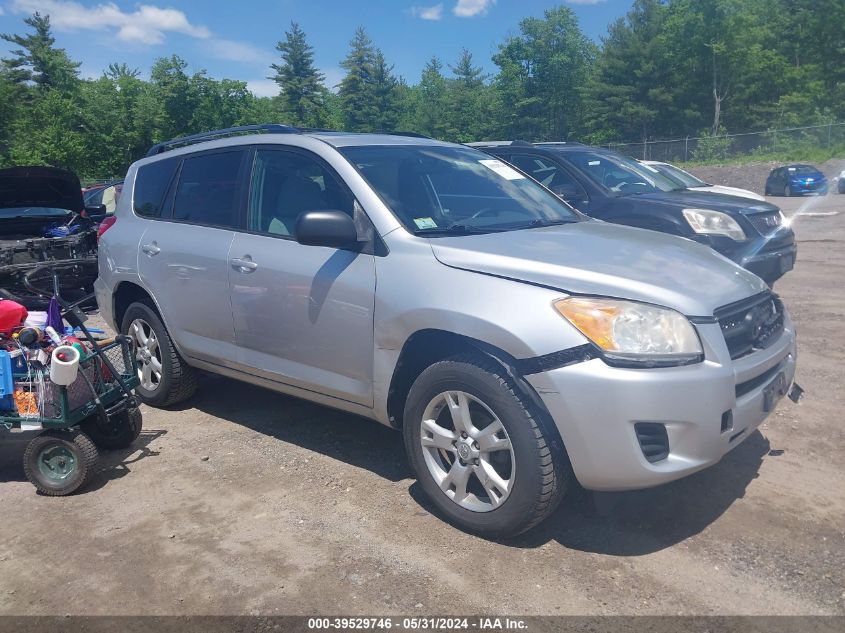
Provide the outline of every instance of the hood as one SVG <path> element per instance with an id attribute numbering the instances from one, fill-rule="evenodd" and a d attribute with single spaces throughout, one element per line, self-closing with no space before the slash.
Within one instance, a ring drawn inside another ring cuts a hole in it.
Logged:
<path id="1" fill-rule="evenodd" d="M 62 209 L 75 212 L 83 211 L 84 206 L 80 183 L 76 175 L 68 171 L 51 167 L 35 166 L 31 167 L 16 167 L 0 170 L 0 209 L 4 209 L 21 207 Z"/>
<path id="2" fill-rule="evenodd" d="M 710 185 L 706 187 L 695 188 L 702 192 L 705 191 L 718 194 L 731 196 L 765 202 L 765 197 L 751 191 L 739 188 L 721 185 Z"/>
<path id="3" fill-rule="evenodd" d="M 685 208 L 701 208 L 732 213 L 740 213 L 750 215 L 758 213 L 776 213 L 780 210 L 777 206 L 765 201 L 753 201 L 747 198 L 736 195 L 728 195 L 695 189 L 685 189 L 676 191 L 647 193 L 635 197 L 639 200 L 647 200 L 655 204 L 679 206 Z"/>
<path id="4" fill-rule="evenodd" d="M 556 288 L 571 293 L 608 296 L 652 303 L 672 308 L 690 316 L 712 316 L 715 309 L 765 291 L 767 287 L 762 280 L 709 248 L 686 239 L 657 232 L 594 221 L 585 221 L 566 225 L 527 230 L 430 239 L 435 258 L 445 265 Z"/>

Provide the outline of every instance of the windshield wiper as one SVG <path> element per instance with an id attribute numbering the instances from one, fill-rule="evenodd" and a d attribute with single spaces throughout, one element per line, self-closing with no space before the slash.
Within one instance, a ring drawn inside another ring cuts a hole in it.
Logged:
<path id="1" fill-rule="evenodd" d="M 554 226 L 578 222 L 580 220 L 574 219 L 561 219 L 557 220 L 539 219 L 535 219 L 530 221 L 524 228 L 534 228 L 543 227 Z"/>
<path id="2" fill-rule="evenodd" d="M 456 223 L 446 227 L 431 229 L 424 229 L 416 231 L 416 234 L 421 236 L 432 235 L 467 234 L 481 234 L 495 232 L 500 232 L 506 230 L 501 228 L 472 226 L 464 224 Z"/>

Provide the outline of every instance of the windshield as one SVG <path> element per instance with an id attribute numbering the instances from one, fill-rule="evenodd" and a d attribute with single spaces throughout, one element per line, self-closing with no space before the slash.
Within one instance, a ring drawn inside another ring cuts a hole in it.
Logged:
<path id="1" fill-rule="evenodd" d="M 561 157 L 578 169 L 597 184 L 615 194 L 621 196 L 670 191 L 675 191 L 685 188 L 652 168 L 627 157 L 617 154 L 586 151 L 567 151 L 559 153 Z"/>
<path id="2" fill-rule="evenodd" d="M 391 146 L 363 146 L 340 148 L 340 152 L 354 165 L 406 228 L 418 235 L 432 235 L 464 232 L 470 233 L 514 230 L 579 221 L 580 215 L 554 195 L 510 166 L 487 154 L 468 148 L 456 147 L 395 145 Z"/>
<path id="3" fill-rule="evenodd" d="M 53 217 L 59 218 L 69 215 L 70 211 L 58 208 L 34 207 L 11 207 L 9 208 L 0 208 L 0 219 L 12 219 L 26 216 Z"/>
<path id="4" fill-rule="evenodd" d="M 664 163 L 655 163 L 657 164 L 645 165 L 656 170 L 661 174 L 684 187 L 689 188 L 705 187 L 710 185 L 705 182 L 685 171 L 672 165 Z"/>
<path id="5" fill-rule="evenodd" d="M 805 165 L 798 165 L 796 166 L 788 167 L 787 170 L 790 175 L 813 176 L 819 174 L 819 171 L 815 168 L 811 166 Z"/>

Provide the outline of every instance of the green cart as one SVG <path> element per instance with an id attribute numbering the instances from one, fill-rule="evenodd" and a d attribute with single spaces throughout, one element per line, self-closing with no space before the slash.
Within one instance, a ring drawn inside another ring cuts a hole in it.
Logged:
<path id="1" fill-rule="evenodd" d="M 121 336 L 105 341 L 95 339 L 84 324 L 86 318 L 79 305 L 92 299 L 87 297 L 70 305 L 60 299 L 56 267 L 47 264 L 27 274 L 26 285 L 34 291 L 40 291 L 34 280 L 45 272 L 52 274 L 54 285 L 53 293 L 58 299 L 63 319 L 79 332 L 77 338 L 85 344 L 85 356 L 80 362 L 76 381 L 66 387 L 49 382 L 49 372 L 34 371 L 28 366 L 13 373 L 14 385 L 25 393 L 38 394 L 37 414 L 0 413 L 0 426 L 7 429 L 38 430 L 38 435 L 28 443 L 23 460 L 26 477 L 41 493 L 53 496 L 63 496 L 73 493 L 86 483 L 95 472 L 100 450 L 111 450 L 129 447 L 140 434 L 143 420 L 133 390 L 139 383 L 134 346 L 130 337 Z"/>

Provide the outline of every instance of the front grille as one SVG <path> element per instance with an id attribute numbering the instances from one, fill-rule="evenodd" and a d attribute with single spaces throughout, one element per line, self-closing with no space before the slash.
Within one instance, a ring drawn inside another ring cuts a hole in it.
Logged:
<path id="1" fill-rule="evenodd" d="M 765 292 L 758 295 L 720 308 L 715 311 L 715 316 L 719 323 L 732 359 L 737 359 L 759 349 L 764 349 L 776 341 L 784 327 L 784 311 L 782 303 L 775 293 Z"/>
<path id="2" fill-rule="evenodd" d="M 669 445 L 668 436 L 665 425 L 660 423 L 646 422 L 639 422 L 634 425 L 636 436 L 643 454 L 646 459 L 649 463 L 654 463 L 664 459 L 669 456 Z"/>
<path id="3" fill-rule="evenodd" d="M 748 219 L 757 231 L 763 235 L 767 235 L 777 230 L 781 226 L 782 220 L 782 215 L 778 212 L 771 213 L 763 213 L 747 216 Z"/>

